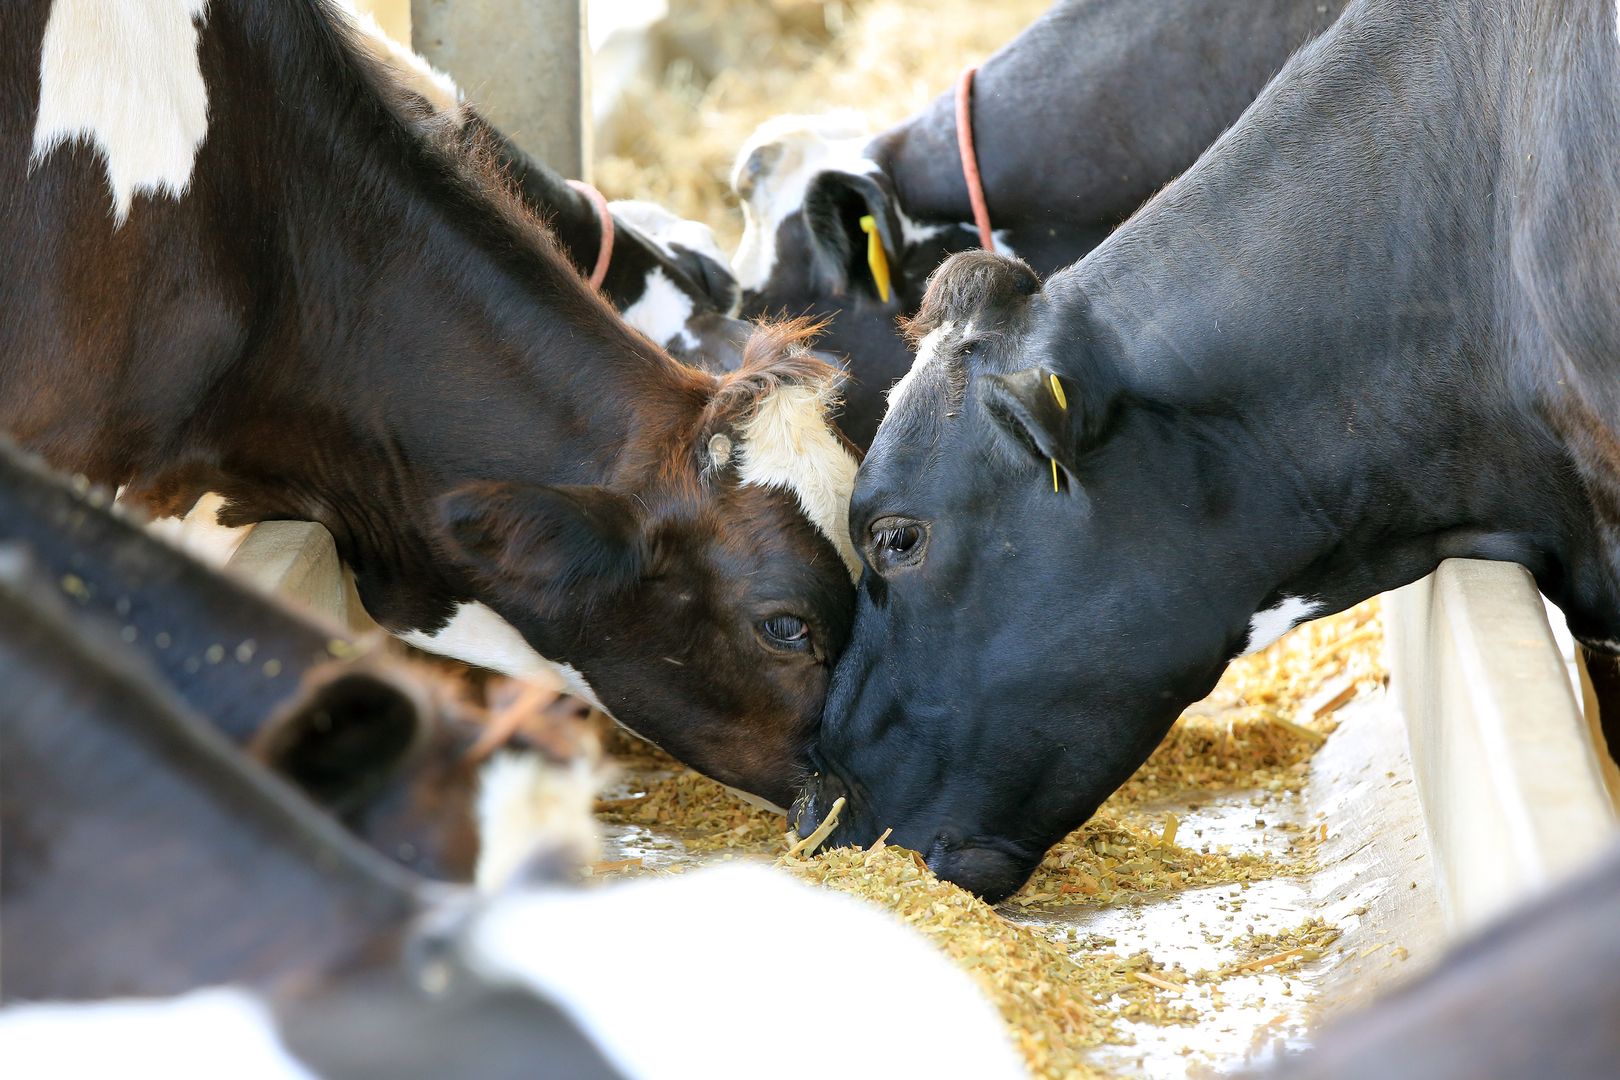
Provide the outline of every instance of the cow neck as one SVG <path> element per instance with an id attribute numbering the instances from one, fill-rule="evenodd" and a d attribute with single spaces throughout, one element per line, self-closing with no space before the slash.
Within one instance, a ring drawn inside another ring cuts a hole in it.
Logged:
<path id="1" fill-rule="evenodd" d="M 1404 22 L 1454 17 L 1419 5 L 1398 5 L 1401 20 L 1351 16 L 1292 62 L 1284 93 L 1266 92 L 1244 122 L 1084 261 L 1046 286 L 1068 340 L 1085 340 L 1117 359 L 1131 395 L 1170 405 L 1187 438 L 1203 437 L 1209 474 L 1227 487 L 1228 512 L 1250 521 L 1270 597 L 1311 596 L 1329 612 L 1419 577 L 1450 556 L 1520 561 L 1591 637 L 1620 605 L 1589 499 L 1571 479 L 1570 455 L 1543 417 L 1544 404 L 1561 396 L 1556 376 L 1514 357 L 1504 281 L 1477 268 L 1505 265 L 1502 243 L 1515 211 L 1503 173 L 1512 164 L 1490 150 L 1498 145 L 1491 62 L 1436 54 L 1388 70 L 1366 58 L 1406 54 L 1413 41 L 1447 41 L 1453 34 Z M 1492 19 L 1471 8 L 1481 42 L 1499 40 Z M 1432 96 L 1443 114 L 1388 106 Z M 1064 356 L 1063 343 L 1035 342 L 1030 354 Z M 1454 84 L 1422 83 L 1436 71 L 1456 72 Z"/>
<path id="2" fill-rule="evenodd" d="M 625 325 L 575 271 L 518 205 L 464 179 L 448 154 L 429 145 L 386 103 L 351 57 L 315 42 L 282 41 L 286 53 L 255 59 L 275 85 L 322 87 L 347 110 L 281 101 L 273 120 L 231 101 L 214 116 L 210 146 L 217 159 L 276 160 L 287 171 L 254 209 L 283 244 L 251 317 L 257 333 L 220 377 L 204 423 L 186 416 L 174 439 L 209 466 L 179 471 L 156 483 L 157 501 L 211 487 L 231 500 L 227 525 L 279 517 L 314 520 L 327 525 L 357 576 L 367 608 L 390 628 L 432 626 L 447 617 L 452 599 L 470 591 L 433 556 L 434 498 L 470 480 L 576 484 L 633 481 L 698 411 L 713 378 L 675 362 Z"/>
<path id="3" fill-rule="evenodd" d="M 1176 175 L 1240 113 L 1295 47 L 1332 22 L 1343 0 L 1308 6 L 1293 0 L 1261 0 L 1237 9 L 1219 0 L 1177 0 L 1152 6 L 1059 3 L 983 64 L 974 76 L 972 108 L 975 146 L 992 225 L 1015 252 L 1044 274 L 1057 271 L 1085 253 L 1152 194 L 1164 177 Z M 901 206 L 912 220 L 927 224 L 965 224 L 971 233 L 973 213 L 957 150 L 954 89 L 937 96 L 922 112 L 875 139 L 868 151 L 894 182 Z M 1168 72 L 1164 53 L 1180 58 Z"/>
<path id="4" fill-rule="evenodd" d="M 1029 137 L 1029 126 L 1038 121 L 1028 113 L 1026 76 L 1016 51 L 996 55 L 973 75 L 969 109 L 977 169 L 992 228 L 1017 254 L 1030 258 L 1041 272 L 1053 271 L 1073 260 L 1073 240 L 1054 245 L 1048 235 L 1036 235 L 1028 226 L 1037 219 L 1043 226 L 1052 220 L 1052 208 L 1085 204 L 1085 191 L 1042 191 L 1042 179 L 1061 184 L 1065 170 L 1052 160 L 1050 143 Z M 894 184 L 897 200 L 908 218 L 923 226 L 956 225 L 962 227 L 961 248 L 979 244 L 973 201 L 958 139 L 956 117 L 956 88 L 931 102 L 922 113 L 874 139 L 867 152 Z M 1102 238 L 1098 231 L 1085 246 Z"/>

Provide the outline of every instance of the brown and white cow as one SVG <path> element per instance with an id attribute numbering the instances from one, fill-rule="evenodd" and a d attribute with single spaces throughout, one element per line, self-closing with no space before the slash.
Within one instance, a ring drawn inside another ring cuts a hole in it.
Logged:
<path id="1" fill-rule="evenodd" d="M 453 125 L 434 124 L 419 95 L 400 88 L 323 0 L 30 0 L 0 9 L 0 244 L 0 425 L 53 464 L 114 487 L 158 516 L 185 513 L 205 491 L 222 494 L 224 526 L 284 518 L 319 521 L 331 531 L 369 612 L 386 628 L 425 648 L 520 676 L 558 667 L 623 723 L 713 777 L 780 803 L 787 801 L 851 618 L 853 554 L 844 520 L 856 460 L 828 420 L 836 373 L 802 352 L 803 331 L 784 327 L 755 335 L 737 371 L 721 375 L 681 365 L 625 325 L 584 282 Z"/>
<path id="2" fill-rule="evenodd" d="M 669 1075 L 818 1077 L 824 1066 L 813 1056 L 781 1057 L 778 999 L 759 988 L 793 983 L 812 1000 L 838 1000 L 863 1015 L 880 1013 L 918 1035 L 920 1046 L 869 1027 L 859 1056 L 881 1072 L 961 1070 L 991 1080 L 1024 1075 L 995 1011 L 966 977 L 917 934 L 853 899 L 806 886 L 766 867 L 736 867 L 586 890 L 561 887 L 553 871 L 577 867 L 591 818 L 567 807 L 548 817 L 524 874 L 499 894 L 480 899 L 450 887 L 433 888 L 364 848 L 285 784 L 241 754 L 121 651 L 68 620 L 58 599 L 17 584 L 19 558 L 0 550 L 0 791 L 0 828 L 5 836 L 0 908 L 7 946 L 0 1013 L 0 1057 L 11 1076 L 100 1076 L 138 1062 L 141 1071 L 171 1076 L 348 1077 L 592 1077 Z M 784 919 L 816 925 L 852 950 L 850 962 L 805 970 L 801 943 L 779 931 Z M 720 1041 L 686 1038 L 718 1015 L 728 1016 L 738 1032 Z M 704 964 L 690 964 L 692 941 L 704 941 Z"/>
<path id="3" fill-rule="evenodd" d="M 59 596 L 71 624 L 147 667 L 181 702 L 395 860 L 428 877 L 496 884 L 524 856 L 541 819 L 568 803 L 588 814 L 595 794 L 597 749 L 591 733 L 568 715 L 550 715 L 535 739 L 515 735 L 496 753 L 497 736 L 472 705 L 421 667 L 385 657 L 375 642 L 354 642 L 340 630 L 299 613 L 199 563 L 107 506 L 106 495 L 93 489 L 82 494 L 0 442 L 0 545 L 11 545 L 28 560 L 15 574 Z"/>

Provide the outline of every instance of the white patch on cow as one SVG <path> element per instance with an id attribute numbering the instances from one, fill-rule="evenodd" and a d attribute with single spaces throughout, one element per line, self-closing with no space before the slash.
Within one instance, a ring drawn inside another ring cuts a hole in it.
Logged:
<path id="1" fill-rule="evenodd" d="M 1017 253 L 1010 243 L 1008 230 L 998 230 L 992 229 L 992 240 L 995 246 L 995 252 L 1008 257 L 1017 257 Z"/>
<path id="2" fill-rule="evenodd" d="M 1312 617 L 1324 607 L 1323 603 L 1296 597 L 1286 597 L 1273 607 L 1257 613 L 1250 620 L 1248 637 L 1243 650 L 1244 655 L 1260 651 L 1269 646 L 1294 627 Z"/>
<path id="3" fill-rule="evenodd" d="M 913 220 L 896 204 L 894 210 L 900 224 L 902 243 L 908 247 L 936 237 L 952 229 L 950 224 L 921 224 Z"/>
<path id="4" fill-rule="evenodd" d="M 316 1080 L 282 1045 L 271 1012 L 261 999 L 240 988 L 200 989 L 177 997 L 15 1005 L 0 1010 L 0 1059 L 11 1077 L 112 1077 L 136 1073 L 174 1080 L 216 1080 L 227 1075 L 235 1080 Z"/>
<path id="5" fill-rule="evenodd" d="M 886 393 L 886 412 L 895 412 L 914 385 L 916 377 L 935 360 L 940 349 L 954 333 L 956 324 L 948 319 L 926 334 L 918 344 L 917 354 L 911 367 Z M 971 333 L 974 325 L 970 322 L 963 331 L 964 335 Z"/>
<path id="6" fill-rule="evenodd" d="M 569 693 L 611 717 L 582 673 L 567 663 L 547 659 L 534 650 L 517 630 L 486 605 L 475 601 L 465 601 L 458 604 L 450 621 L 435 633 L 413 630 L 396 635 L 403 641 L 415 647 L 517 678 L 552 684 L 559 680 Z"/>
<path id="7" fill-rule="evenodd" d="M 839 1034 L 840 1052 L 859 1062 L 862 1076 L 958 1076 L 992 1080 L 1028 1076 L 997 1014 L 968 977 L 914 930 L 853 898 L 802 884 L 769 867 L 734 865 L 673 876 L 616 882 L 595 890 L 535 889 L 501 896 L 471 918 L 461 938 L 462 957 L 473 972 L 500 984 L 529 988 L 555 1004 L 590 1036 L 617 1070 L 629 1077 L 755 1077 L 767 1072 L 778 1080 L 820 1080 L 828 1074 L 824 1055 L 783 1051 L 781 987 L 791 987 L 794 1001 L 836 1004 L 839 1015 L 882 1018 L 882 1023 L 847 1026 Z M 817 939 L 838 943 L 838 963 L 807 963 L 804 941 L 783 927 L 813 927 Z M 678 993 L 663 978 L 625 978 L 632 971 L 681 973 Z M 714 1017 L 725 1017 L 725 1038 L 694 1039 L 691 1033 L 713 1029 Z M 693 946 L 702 942 L 701 961 L 693 963 Z"/>
<path id="8" fill-rule="evenodd" d="M 197 154 L 208 129 L 208 96 L 198 57 L 199 27 L 208 0 L 54 0 L 43 38 L 40 69 L 40 103 L 32 140 L 31 168 L 57 148 L 82 139 L 100 152 L 107 173 L 115 226 L 125 222 L 136 193 L 165 194 L 179 200 L 187 191 Z"/>
<path id="9" fill-rule="evenodd" d="M 224 567 L 236 553 L 254 526 L 227 527 L 219 523 L 218 514 L 224 504 L 223 496 L 211 492 L 203 495 L 185 516 L 154 519 L 146 524 L 147 531 L 205 564 L 216 569 Z"/>
<path id="10" fill-rule="evenodd" d="M 435 68 L 423 57 L 401 44 L 384 31 L 371 12 L 358 10 L 352 0 L 328 0 L 346 18 L 357 33 L 357 41 L 375 59 L 393 72 L 402 85 L 426 99 L 438 113 L 452 113 L 459 107 L 461 96 L 459 88 L 449 76 Z"/>
<path id="11" fill-rule="evenodd" d="M 828 423 L 830 387 L 787 384 L 764 397 L 749 420 L 740 427 L 741 440 L 739 477 L 741 484 L 791 490 L 808 519 L 830 541 L 854 577 L 859 578 L 860 562 L 848 535 L 848 508 L 858 463 Z"/>
<path id="12" fill-rule="evenodd" d="M 771 278 L 776 262 L 776 234 L 781 223 L 802 208 L 810 180 L 820 172 L 833 169 L 857 173 L 875 173 L 880 167 L 863 154 L 869 139 L 869 127 L 858 113 L 843 111 L 820 115 L 788 115 L 770 119 L 759 126 L 740 150 L 732 175 L 732 190 L 740 195 L 743 168 L 758 149 L 775 147 L 776 159 L 770 170 L 755 178 L 751 194 L 741 202 L 746 226 L 731 267 L 741 288 L 757 291 Z"/>
<path id="13" fill-rule="evenodd" d="M 434 633 L 414 629 L 398 635 L 406 643 L 429 652 L 450 657 L 513 677 L 551 683 L 559 679 L 576 695 L 598 707 L 595 697 L 579 672 L 568 665 L 548 660 L 535 651 L 514 627 L 486 605 L 472 600 L 458 604 L 449 622 Z"/>
<path id="14" fill-rule="evenodd" d="M 656 343 L 667 348 L 676 343 L 687 349 L 696 349 L 699 340 L 687 327 L 696 305 L 693 298 L 678 287 L 662 269 L 656 267 L 647 274 L 641 296 L 621 313 L 624 320 Z"/>
<path id="15" fill-rule="evenodd" d="M 587 754 L 565 764 L 548 762 L 535 754 L 507 752 L 495 755 L 480 771 L 477 807 L 479 851 L 474 884 L 488 891 L 505 883 L 538 852 L 562 852 L 570 865 L 589 865 L 601 856 L 601 840 L 593 809 L 604 776 Z"/>

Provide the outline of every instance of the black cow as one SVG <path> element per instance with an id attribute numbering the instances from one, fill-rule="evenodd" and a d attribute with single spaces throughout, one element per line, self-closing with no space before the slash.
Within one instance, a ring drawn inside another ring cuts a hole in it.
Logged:
<path id="1" fill-rule="evenodd" d="M 1233 656 L 1263 647 L 1292 626 L 1413 580 L 1453 555 L 1523 563 L 1589 648 L 1620 651 L 1620 48 L 1612 6 L 1358 0 L 1326 34 L 1300 52 L 1242 119 L 1193 167 L 1083 261 L 1042 284 L 1027 266 L 991 253 L 957 254 L 938 271 L 915 327 L 920 347 L 860 475 L 849 520 L 866 562 L 852 641 L 836 672 L 820 740 L 823 780 L 808 791 L 801 825 L 812 827 L 834 792 L 852 796 L 839 837 L 867 843 L 889 826 L 943 875 L 996 898 L 1017 889 L 1049 845 L 1082 822 L 1146 758 L 1184 706 L 1208 692 Z"/>
<path id="2" fill-rule="evenodd" d="M 56 467 L 116 488 L 155 517 L 186 513 L 208 491 L 225 497 L 224 526 L 279 519 L 314 520 L 329 528 L 369 613 L 387 629 L 429 649 L 521 677 L 557 669 L 629 727 L 711 776 L 783 804 L 790 799 L 854 605 L 845 514 L 856 461 L 828 420 L 838 373 L 803 352 L 804 329 L 776 327 L 751 338 L 739 370 L 722 374 L 681 364 L 631 329 L 583 282 L 484 154 L 467 153 L 463 129 L 433 122 L 418 94 L 402 89 L 323 0 L 95 5 L 79 0 L 30 0 L 0 9 L 0 250 L 0 426 Z"/>
<path id="3" fill-rule="evenodd" d="M 975 78 L 971 110 L 974 142 L 998 250 L 1016 253 L 1045 275 L 1082 257 L 1148 197 L 1193 162 L 1236 117 L 1298 47 L 1331 23 L 1343 0 L 1266 0 L 1238 5 L 1212 0 L 1062 0 L 986 62 Z M 741 150 L 732 183 L 743 204 L 747 228 L 733 263 L 742 289 L 741 314 L 753 318 L 785 311 L 828 320 L 820 347 L 846 357 L 854 378 L 840 426 L 858 445 L 868 445 L 885 408 L 884 394 L 911 364 L 896 319 L 916 313 L 927 276 L 947 255 L 980 245 L 957 145 L 954 93 L 945 93 L 920 113 L 874 138 L 848 117 L 783 117 L 765 123 Z M 887 255 L 893 293 L 882 300 L 868 267 L 864 215 L 872 215 Z"/>

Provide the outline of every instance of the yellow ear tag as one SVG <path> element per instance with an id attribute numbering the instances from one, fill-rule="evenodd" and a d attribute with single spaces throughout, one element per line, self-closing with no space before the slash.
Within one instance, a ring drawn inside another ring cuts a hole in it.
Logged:
<path id="1" fill-rule="evenodd" d="M 859 220 L 860 227 L 868 236 L 867 259 L 874 283 L 882 302 L 887 303 L 890 297 L 890 273 L 885 250 L 873 215 L 863 215 Z"/>
<path id="2" fill-rule="evenodd" d="M 1049 384 L 1052 393 L 1061 410 L 1066 411 L 1068 407 L 1065 393 L 1060 381 L 1055 373 L 1049 373 Z M 1054 458 L 1050 458 L 1054 493 L 1060 493 L 1058 464 Z"/>

